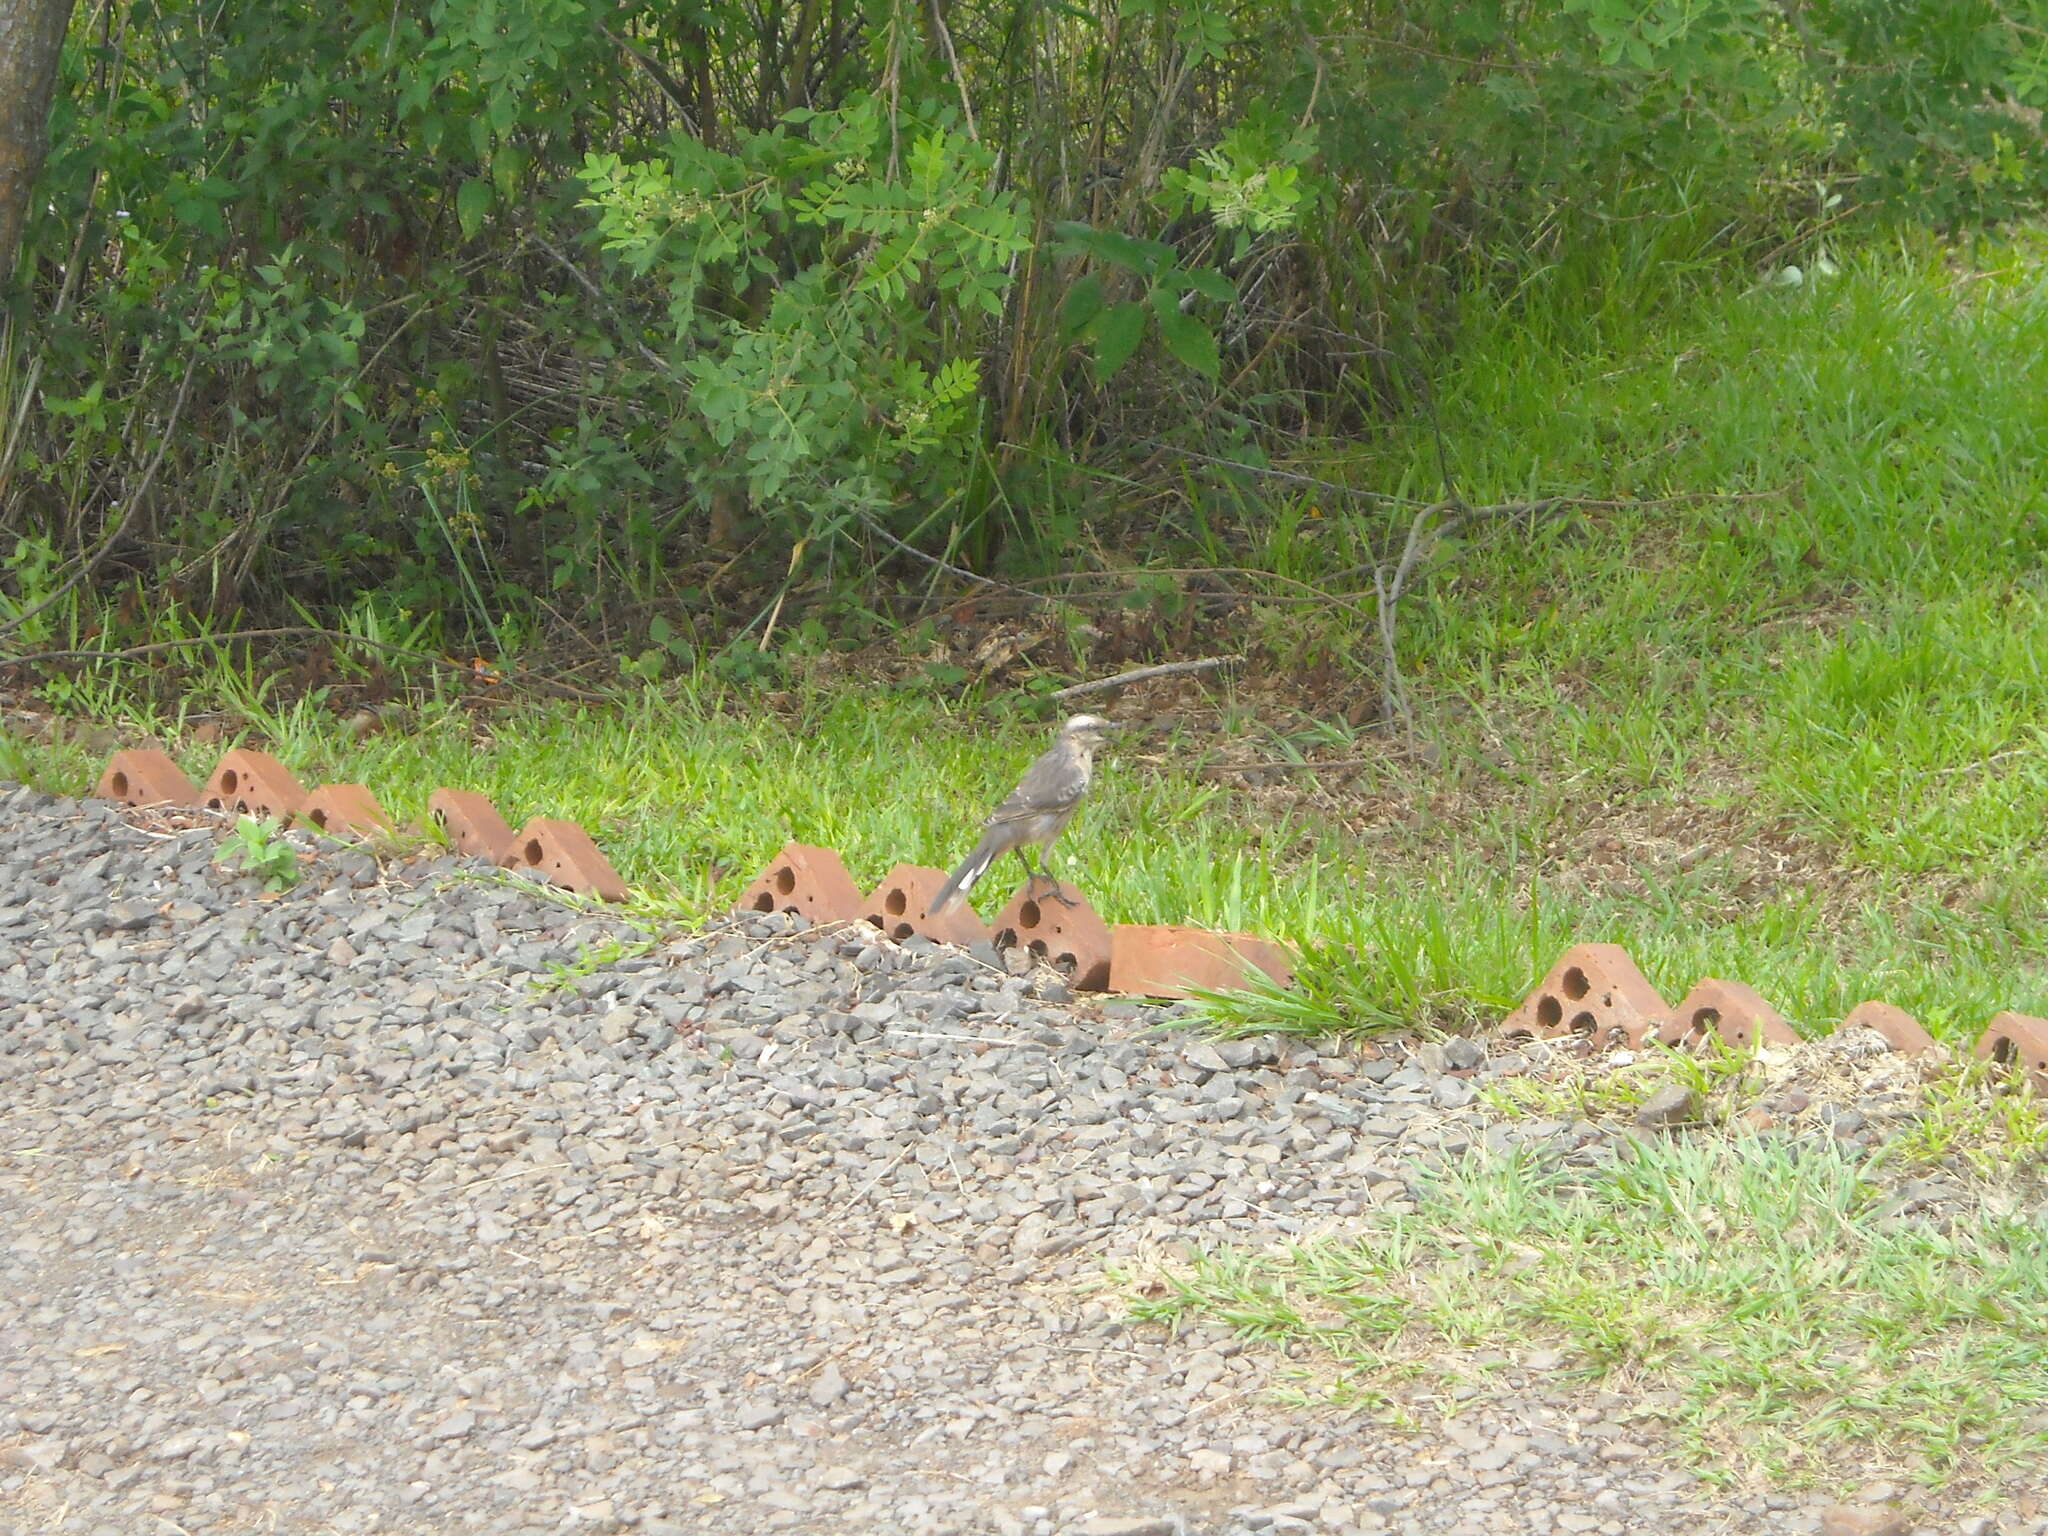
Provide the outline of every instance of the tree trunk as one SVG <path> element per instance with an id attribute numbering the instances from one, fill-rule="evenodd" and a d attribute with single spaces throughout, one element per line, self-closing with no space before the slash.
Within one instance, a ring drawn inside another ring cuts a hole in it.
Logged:
<path id="1" fill-rule="evenodd" d="M 35 184 L 48 146 L 48 113 L 74 0 L 0 0 L 0 288 L 11 279 Z"/>

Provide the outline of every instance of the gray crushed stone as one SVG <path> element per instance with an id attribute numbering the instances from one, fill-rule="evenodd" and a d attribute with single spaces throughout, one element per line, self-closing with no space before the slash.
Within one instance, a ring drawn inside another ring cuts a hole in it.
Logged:
<path id="1" fill-rule="evenodd" d="M 384 870 L 362 854 L 326 855 L 278 896 L 215 868 L 216 834 L 17 790 L 0 796 L 0 1536 L 161 1532 L 813 1532 L 1073 1536 L 1818 1531 L 1821 1502 L 1699 1483 L 1620 1397 L 1570 1385 L 1553 1350 L 1502 1365 L 1493 1392 L 1427 1435 L 1271 1401 L 1272 1359 L 1213 1328 L 1163 1340 L 1089 1286 L 1107 1263 L 1171 1248 L 1329 1231 L 1369 1208 L 1403 1209 L 1417 1170 L 1475 1143 L 1541 1136 L 1586 1159 L 1608 1151 L 1580 1125 L 1487 1125 L 1461 1072 L 1482 1066 L 1473 1041 L 1440 1042 L 1404 1061 L 1279 1040 L 1212 1041 L 1155 1029 L 1161 1010 L 1052 1001 L 1066 990 L 959 951 L 755 918 L 594 963 L 628 929 L 452 859 Z M 2048 1532 L 2048 1521 L 2012 1516 L 1983 1530 Z"/>

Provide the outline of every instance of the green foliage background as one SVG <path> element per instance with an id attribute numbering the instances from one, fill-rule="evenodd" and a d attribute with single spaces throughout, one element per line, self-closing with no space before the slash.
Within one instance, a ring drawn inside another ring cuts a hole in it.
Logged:
<path id="1" fill-rule="evenodd" d="M 1417 400 L 1465 305 L 1509 303 L 1538 274 L 1582 285 L 1587 323 L 1707 264 L 1812 261 L 1845 226 L 1893 218 L 1958 230 L 2037 209 L 2047 176 L 2048 20 L 2041 0 L 1471 0 L 1160 4 L 1153 0 L 453 0 L 237 6 L 107 1 L 78 9 L 38 212 L 0 343 L 0 509 L 20 567 L 115 544 L 98 575 L 213 617 L 348 605 L 374 587 L 458 637 L 497 640 L 540 611 L 646 632 L 632 613 L 719 608 L 713 572 L 742 567 L 854 589 L 905 542 L 948 559 L 1013 574 L 1056 568 L 1081 536 L 1107 547 L 1186 489 L 1161 443 L 1256 462 L 1354 440 Z"/>

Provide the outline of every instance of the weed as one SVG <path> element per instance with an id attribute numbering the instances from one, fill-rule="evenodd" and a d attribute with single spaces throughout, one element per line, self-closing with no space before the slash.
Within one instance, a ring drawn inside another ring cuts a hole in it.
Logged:
<path id="1" fill-rule="evenodd" d="M 216 855 L 216 862 L 239 869 L 245 874 L 260 879 L 267 890 L 280 891 L 294 887 L 300 878 L 300 853 L 282 834 L 277 825 L 243 815 L 223 841 Z"/>
<path id="2" fill-rule="evenodd" d="M 651 953 L 659 941 L 652 937 L 629 941 L 614 938 L 582 946 L 575 960 L 563 963 L 550 964 L 544 976 L 531 985 L 536 994 L 573 990 L 582 980 L 627 960 L 636 959 Z"/>
<path id="3" fill-rule="evenodd" d="M 2048 1111 L 2023 1079 L 2012 1082 L 2008 1092 L 2005 1077 L 1988 1063 L 1971 1060 L 1959 1064 L 1927 1081 L 1922 1087 L 1918 1112 L 1908 1125 L 1882 1148 L 1882 1158 L 1909 1168 L 1964 1167 L 1982 1179 L 1996 1179 L 2014 1165 L 2048 1159 Z"/>

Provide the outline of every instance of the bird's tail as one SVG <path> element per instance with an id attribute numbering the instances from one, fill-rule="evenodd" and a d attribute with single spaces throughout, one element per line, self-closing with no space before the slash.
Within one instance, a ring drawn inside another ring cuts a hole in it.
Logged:
<path id="1" fill-rule="evenodd" d="M 953 871 L 932 900 L 927 910 L 928 914 L 936 918 L 969 894 L 1002 851 L 1000 842 L 992 835 L 984 838 L 961 864 Z"/>

